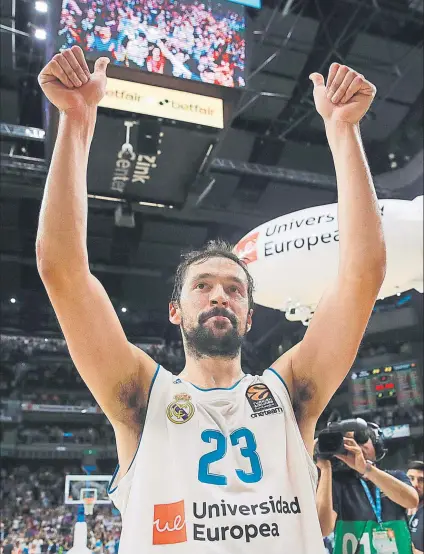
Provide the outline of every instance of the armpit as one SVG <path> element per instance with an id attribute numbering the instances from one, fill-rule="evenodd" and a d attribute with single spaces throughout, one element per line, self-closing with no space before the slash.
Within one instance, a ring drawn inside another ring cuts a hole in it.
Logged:
<path id="1" fill-rule="evenodd" d="M 293 409 L 298 423 L 303 419 L 307 412 L 308 403 L 312 400 L 316 392 L 316 386 L 311 380 L 305 379 L 296 379 L 293 384 Z"/>
<path id="2" fill-rule="evenodd" d="M 121 406 L 122 422 L 138 428 L 143 426 L 145 422 L 147 401 L 137 378 L 132 378 L 124 382 L 119 382 L 117 394 Z"/>

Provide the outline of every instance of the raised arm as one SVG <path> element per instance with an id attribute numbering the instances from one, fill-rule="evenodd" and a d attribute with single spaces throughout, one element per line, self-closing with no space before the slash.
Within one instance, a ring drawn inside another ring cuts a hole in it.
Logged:
<path id="1" fill-rule="evenodd" d="M 40 73 L 39 82 L 48 99 L 61 111 L 57 138 L 48 175 L 41 207 L 36 246 L 38 269 L 57 316 L 74 363 L 95 398 L 114 427 L 117 438 L 120 462 L 124 467 L 135 451 L 140 427 L 140 413 L 143 409 L 155 367 L 150 357 L 128 342 L 114 309 L 102 285 L 90 272 L 86 245 L 87 225 L 87 191 L 86 178 L 89 150 L 95 127 L 97 106 L 105 92 L 107 59 L 101 57 L 96 63 L 94 73 L 90 74 L 81 49 L 75 47 L 55 56 Z"/>
<path id="2" fill-rule="evenodd" d="M 183 63 L 178 60 L 174 54 L 167 48 L 160 38 L 157 42 L 157 45 L 166 58 L 185 75 L 187 79 L 191 78 L 191 72 L 185 67 Z"/>
<path id="3" fill-rule="evenodd" d="M 312 453 L 314 429 L 318 418 L 352 366 L 385 275 L 385 245 L 379 208 L 373 183 L 360 135 L 359 122 L 367 111 L 375 95 L 375 87 L 360 75 L 345 66 L 332 64 L 326 86 L 323 76 L 318 74 L 311 75 L 314 85 L 314 97 L 317 110 L 323 118 L 328 141 L 333 157 L 337 177 L 340 248 L 338 275 L 321 300 L 302 341 L 278 360 L 274 366 L 287 382 L 296 403 L 299 426 L 307 448 Z"/>

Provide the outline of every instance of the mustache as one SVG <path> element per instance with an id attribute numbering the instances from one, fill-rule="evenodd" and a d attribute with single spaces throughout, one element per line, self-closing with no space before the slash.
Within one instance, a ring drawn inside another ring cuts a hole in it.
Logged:
<path id="1" fill-rule="evenodd" d="M 210 318 L 216 316 L 227 317 L 230 321 L 234 327 L 237 326 L 237 320 L 236 316 L 224 308 L 215 307 L 209 311 L 200 315 L 199 318 L 199 324 L 202 324 Z"/>

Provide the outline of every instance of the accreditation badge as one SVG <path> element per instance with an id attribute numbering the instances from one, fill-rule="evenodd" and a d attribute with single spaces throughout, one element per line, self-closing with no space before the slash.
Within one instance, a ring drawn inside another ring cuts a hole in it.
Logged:
<path id="1" fill-rule="evenodd" d="M 372 532 L 372 537 L 373 545 L 375 549 L 377 554 L 399 554 L 393 529 L 387 528 L 389 529 L 374 529 Z"/>

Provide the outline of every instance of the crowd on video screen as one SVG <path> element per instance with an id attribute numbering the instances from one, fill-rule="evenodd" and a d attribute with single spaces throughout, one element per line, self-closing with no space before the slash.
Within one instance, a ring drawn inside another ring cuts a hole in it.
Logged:
<path id="1" fill-rule="evenodd" d="M 108 55 L 115 65 L 142 69 L 147 71 L 229 87 L 244 87 L 245 55 L 245 21 L 242 8 L 225 0 L 221 3 L 215 0 L 63 0 L 57 47 L 57 51 L 75 45 L 80 46 L 88 56 Z"/>

